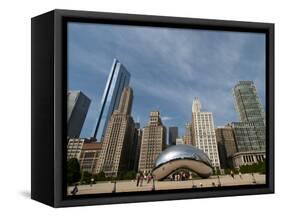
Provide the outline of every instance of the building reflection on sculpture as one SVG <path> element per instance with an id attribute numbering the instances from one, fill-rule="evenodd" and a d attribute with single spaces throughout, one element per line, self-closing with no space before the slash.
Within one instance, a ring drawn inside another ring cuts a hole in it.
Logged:
<path id="1" fill-rule="evenodd" d="M 193 146 L 189 145 L 177 145 L 175 146 L 171 146 L 164 150 L 158 157 L 155 162 L 155 165 L 153 170 L 153 174 L 156 180 L 161 180 L 165 178 L 179 169 L 186 169 L 193 172 L 202 177 L 205 178 L 209 177 L 212 173 L 212 164 L 210 160 L 206 154 L 202 150 L 198 149 Z"/>
<path id="2" fill-rule="evenodd" d="M 233 93 L 236 109 L 240 117 L 240 122 L 231 122 L 222 127 L 215 127 L 213 113 L 209 111 L 202 111 L 200 99 L 195 96 L 191 108 L 192 120 L 186 120 L 185 135 L 179 135 L 178 126 L 169 126 L 168 137 L 166 127 L 162 122 L 159 110 L 152 110 L 147 115 L 149 119 L 146 126 L 141 127 L 139 123 L 135 123 L 132 116 L 133 98 L 133 87 L 129 86 L 130 74 L 127 70 L 118 60 L 114 59 L 105 88 L 100 107 L 100 110 L 91 139 L 80 138 L 81 125 L 84 121 L 86 108 L 82 110 L 76 109 L 76 122 L 68 122 L 68 129 L 76 128 L 70 125 L 80 123 L 75 135 L 69 131 L 68 138 L 68 158 L 78 158 L 82 170 L 94 174 L 103 172 L 106 176 L 115 177 L 121 172 L 128 171 L 153 172 L 156 179 L 161 180 L 171 173 L 181 168 L 197 173 L 200 177 L 209 177 L 213 171 L 222 171 L 226 169 L 239 168 L 244 165 L 248 165 L 265 160 L 265 122 L 264 113 L 254 83 L 250 81 L 239 81 L 233 89 Z M 75 108 L 81 107 L 81 101 L 68 101 L 68 107 Z M 88 99 L 86 107 L 90 105 Z"/>

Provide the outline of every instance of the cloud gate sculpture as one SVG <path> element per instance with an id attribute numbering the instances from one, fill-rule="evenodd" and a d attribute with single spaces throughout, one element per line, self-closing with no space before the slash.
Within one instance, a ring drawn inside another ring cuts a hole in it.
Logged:
<path id="1" fill-rule="evenodd" d="M 191 145 L 176 145 L 169 147 L 162 152 L 158 157 L 155 162 L 155 166 L 152 172 L 155 179 L 160 181 L 175 171 L 179 169 L 187 169 L 195 173 L 203 178 L 209 177 L 212 173 L 212 168 L 210 159 L 208 157 L 202 150 L 198 149 Z"/>

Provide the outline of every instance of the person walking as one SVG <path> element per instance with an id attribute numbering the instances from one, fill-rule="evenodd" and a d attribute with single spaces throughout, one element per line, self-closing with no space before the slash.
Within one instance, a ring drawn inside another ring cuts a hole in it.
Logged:
<path id="1" fill-rule="evenodd" d="M 76 195 L 78 192 L 78 184 L 75 184 L 75 185 L 72 191 L 71 192 L 72 195 Z"/>
<path id="2" fill-rule="evenodd" d="M 92 187 L 93 184 L 95 184 L 95 179 L 93 178 L 91 178 L 90 186 Z"/>
<path id="3" fill-rule="evenodd" d="M 152 176 L 153 175 L 149 172 L 147 176 L 147 185 L 151 180 Z"/>
<path id="4" fill-rule="evenodd" d="M 242 178 L 242 174 L 239 170 L 239 176 L 241 180 Z"/>
<path id="5" fill-rule="evenodd" d="M 144 175 L 141 171 L 140 173 L 140 187 L 142 187 L 143 183 Z"/>
<path id="6" fill-rule="evenodd" d="M 234 179 L 234 172 L 231 170 L 230 174 L 233 179 Z"/>
<path id="7" fill-rule="evenodd" d="M 139 186 L 140 178 L 140 173 L 139 171 L 136 175 L 136 182 L 137 180 L 136 186 L 138 187 Z"/>

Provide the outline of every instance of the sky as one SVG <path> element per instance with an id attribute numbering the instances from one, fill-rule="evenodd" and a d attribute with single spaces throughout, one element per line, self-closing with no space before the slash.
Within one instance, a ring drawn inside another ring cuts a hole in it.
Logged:
<path id="1" fill-rule="evenodd" d="M 265 33 L 253 33 L 221 31 L 134 26 L 69 22 L 68 27 L 68 37 L 67 41 L 68 51 L 68 90 L 80 90 L 92 100 L 80 137 L 90 137 L 97 118 L 103 92 L 114 58 L 118 59 L 131 74 L 130 84 L 134 92 L 132 115 L 135 121 L 140 123 L 142 128 L 147 125 L 150 111 L 158 110 L 165 127 L 175 126 L 179 127 L 179 135 L 183 136 L 186 123 L 191 121 L 191 112 L 193 97 L 199 97 L 203 111 L 213 112 L 215 126 L 223 126 L 230 122 L 239 121 L 239 116 L 235 110 L 232 89 L 239 80 L 251 80 L 255 83 L 263 108 L 265 104 Z"/>

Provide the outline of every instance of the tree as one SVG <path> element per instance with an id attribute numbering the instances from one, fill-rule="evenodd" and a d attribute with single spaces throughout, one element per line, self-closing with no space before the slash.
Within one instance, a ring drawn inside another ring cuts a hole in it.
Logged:
<path id="1" fill-rule="evenodd" d="M 80 183 L 85 184 L 90 184 L 91 183 L 92 175 L 92 174 L 86 171 L 83 171 L 81 177 Z"/>
<path id="2" fill-rule="evenodd" d="M 107 181 L 107 179 L 104 172 L 102 170 L 100 173 L 96 174 L 93 176 L 96 181 Z"/>
<path id="3" fill-rule="evenodd" d="M 80 166 L 78 160 L 76 158 L 72 158 L 67 161 L 67 182 L 68 184 L 72 184 L 79 181 L 81 177 L 80 168 Z"/>
<path id="4" fill-rule="evenodd" d="M 130 180 L 135 179 L 136 175 L 136 172 L 134 171 L 122 171 L 124 172 L 120 172 L 118 175 L 118 179 L 121 180 Z"/>

